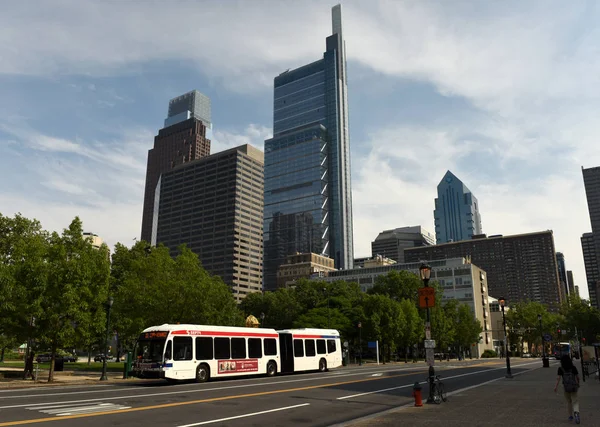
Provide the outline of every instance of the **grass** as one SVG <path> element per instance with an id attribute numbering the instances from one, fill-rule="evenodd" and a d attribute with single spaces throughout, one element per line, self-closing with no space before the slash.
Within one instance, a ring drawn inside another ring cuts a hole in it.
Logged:
<path id="1" fill-rule="evenodd" d="M 83 372 L 81 371 L 94 372 L 101 372 L 103 365 L 101 362 L 91 362 L 88 366 L 88 362 L 77 362 L 73 363 L 64 363 L 64 371 Z M 123 362 L 107 362 L 107 372 L 123 372 Z M 4 367 L 19 368 L 24 368 L 24 361 L 6 361 L 0 364 L 0 368 Z M 38 363 L 39 369 L 48 370 L 50 367 L 50 363 Z"/>

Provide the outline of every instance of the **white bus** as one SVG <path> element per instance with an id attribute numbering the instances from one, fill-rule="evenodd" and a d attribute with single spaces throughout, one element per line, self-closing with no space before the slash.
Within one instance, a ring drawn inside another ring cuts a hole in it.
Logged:
<path id="1" fill-rule="evenodd" d="M 265 375 L 272 376 L 278 373 L 288 373 L 312 370 L 324 370 L 341 366 L 341 351 L 339 332 L 335 330 L 307 329 L 298 329 L 279 331 L 273 329 L 213 326 L 203 325 L 175 325 L 166 324 L 145 329 L 136 342 L 131 375 L 140 378 L 163 378 L 169 381 L 187 380 L 194 379 L 198 382 L 205 382 L 212 378 L 228 377 L 240 375 Z"/>

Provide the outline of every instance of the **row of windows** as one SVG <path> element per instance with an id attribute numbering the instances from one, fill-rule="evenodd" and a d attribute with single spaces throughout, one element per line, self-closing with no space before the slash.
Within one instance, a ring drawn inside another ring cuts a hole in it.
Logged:
<path id="1" fill-rule="evenodd" d="M 315 347 L 315 340 L 311 339 L 293 339 L 294 353 L 294 357 L 313 357 L 317 354 L 321 354 L 334 353 L 336 350 L 336 341 L 332 339 L 326 341 L 323 339 L 317 339 Z"/>
<path id="2" fill-rule="evenodd" d="M 265 338 L 264 343 L 262 338 L 249 338 L 246 344 L 246 338 L 197 337 L 195 344 L 195 360 L 231 359 L 262 358 L 264 353 L 265 356 L 273 356 L 277 355 L 277 341 L 273 338 Z M 167 348 L 165 352 L 165 359 L 170 360 L 171 358 L 176 361 L 185 360 L 193 360 L 192 345 L 193 344 L 192 337 L 175 337 L 173 340 L 173 351 L 171 355 L 171 342 L 167 343 Z"/>

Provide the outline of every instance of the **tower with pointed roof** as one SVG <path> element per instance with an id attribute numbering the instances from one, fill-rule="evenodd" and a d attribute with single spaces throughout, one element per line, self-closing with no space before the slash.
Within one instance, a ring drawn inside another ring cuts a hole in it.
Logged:
<path id="1" fill-rule="evenodd" d="M 448 170 L 439 184 L 437 188 L 437 192 L 438 196 L 435 200 L 435 206 L 434 215 L 436 238 L 437 244 L 460 241 L 469 239 L 474 235 L 482 234 L 481 217 L 479 211 L 479 204 L 477 199 L 461 180 L 456 177 L 452 172 Z"/>

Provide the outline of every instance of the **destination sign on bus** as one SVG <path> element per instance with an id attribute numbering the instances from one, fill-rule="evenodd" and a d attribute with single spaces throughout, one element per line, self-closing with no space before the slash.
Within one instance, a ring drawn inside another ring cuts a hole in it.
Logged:
<path id="1" fill-rule="evenodd" d="M 258 371 L 258 359 L 243 359 L 241 360 L 218 360 L 218 372 L 221 374 L 229 374 L 249 372 L 254 372 Z"/>
<path id="2" fill-rule="evenodd" d="M 153 331 L 151 332 L 147 332 L 142 334 L 143 339 L 163 338 L 167 338 L 168 334 L 168 332 L 166 331 Z"/>

